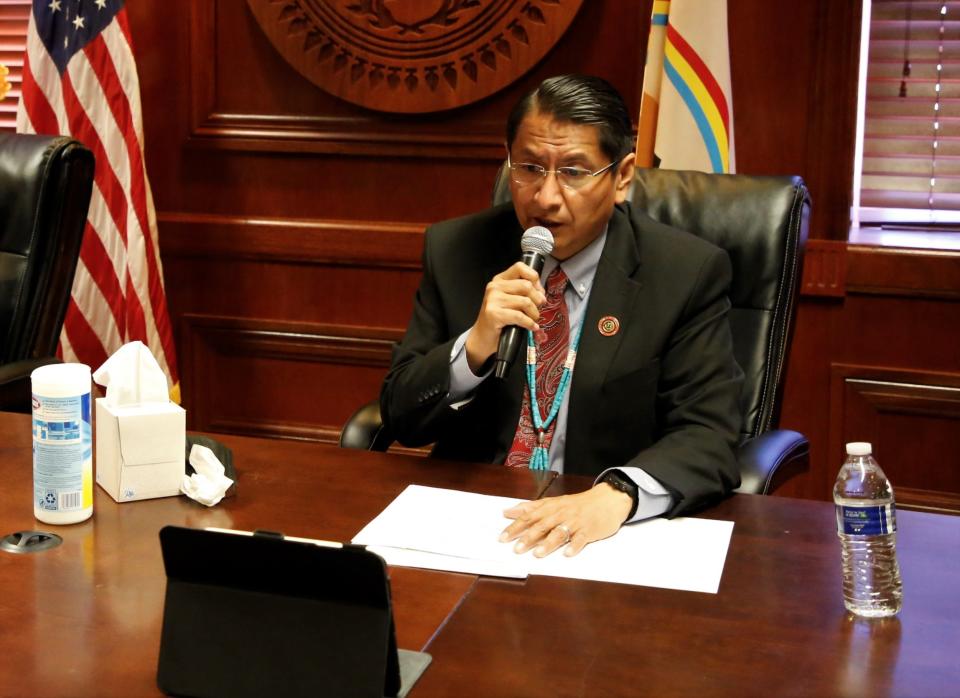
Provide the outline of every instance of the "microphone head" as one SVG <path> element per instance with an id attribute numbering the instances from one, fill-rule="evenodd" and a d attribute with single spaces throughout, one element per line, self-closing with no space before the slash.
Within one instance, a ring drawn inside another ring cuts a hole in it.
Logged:
<path id="1" fill-rule="evenodd" d="M 521 248 L 524 253 L 531 252 L 535 252 L 545 256 L 551 253 L 554 246 L 554 239 L 552 233 L 546 228 L 542 226 L 534 226 L 527 229 L 523 234 L 521 240 Z"/>

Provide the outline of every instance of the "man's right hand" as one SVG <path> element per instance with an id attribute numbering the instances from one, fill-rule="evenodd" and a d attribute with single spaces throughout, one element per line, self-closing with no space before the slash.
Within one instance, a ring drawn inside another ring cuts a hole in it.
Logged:
<path id="1" fill-rule="evenodd" d="M 504 327 L 514 325 L 534 331 L 538 330 L 539 309 L 546 300 L 545 292 L 535 271 L 522 262 L 518 262 L 493 278 L 487 285 L 479 314 L 466 339 L 465 348 L 469 367 L 476 374 L 487 360 L 496 352 L 501 332 Z"/>

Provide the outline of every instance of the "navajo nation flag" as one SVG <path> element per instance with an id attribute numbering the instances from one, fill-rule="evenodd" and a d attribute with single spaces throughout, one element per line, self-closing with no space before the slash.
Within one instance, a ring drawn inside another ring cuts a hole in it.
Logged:
<path id="1" fill-rule="evenodd" d="M 123 344 L 137 339 L 148 345 L 170 380 L 172 398 L 179 402 L 179 385 L 172 334 L 164 291 L 154 207 L 145 169 L 139 83 L 123 0 L 34 0 L 24 59 L 22 93 L 17 116 L 17 132 L 71 135 L 92 150 L 96 158 L 95 179 L 77 272 L 60 342 L 63 360 L 84 362 L 95 369 Z"/>
<path id="2" fill-rule="evenodd" d="M 654 0 L 644 77 L 637 148 L 637 164 L 642 167 L 658 165 L 663 168 L 694 170 L 718 173 L 735 172 L 734 160 L 733 123 L 726 0 Z"/>

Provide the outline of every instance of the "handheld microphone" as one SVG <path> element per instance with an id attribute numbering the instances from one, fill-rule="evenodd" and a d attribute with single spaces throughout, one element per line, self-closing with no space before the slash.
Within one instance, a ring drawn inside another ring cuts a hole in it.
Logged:
<path id="1" fill-rule="evenodd" d="M 546 256 L 552 252 L 554 241 L 552 233 L 546 228 L 542 226 L 533 226 L 524 232 L 521 239 L 521 248 L 523 253 L 521 261 L 529 266 L 538 274 L 542 272 Z M 512 325 L 504 328 L 500 335 L 494 371 L 494 375 L 499 379 L 504 379 L 516 359 L 520 347 L 523 342 L 522 337 L 522 329 L 518 326 Z"/>

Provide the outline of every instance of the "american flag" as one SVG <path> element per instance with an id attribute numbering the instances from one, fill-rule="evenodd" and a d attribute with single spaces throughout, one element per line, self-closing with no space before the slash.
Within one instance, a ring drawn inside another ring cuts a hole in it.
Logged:
<path id="1" fill-rule="evenodd" d="M 179 401 L 179 387 L 172 333 L 164 291 L 154 207 L 144 164 L 140 92 L 129 27 L 123 0 L 34 0 L 29 24 L 23 70 L 22 94 L 17 116 L 17 132 L 71 135 L 92 150 L 96 158 L 95 179 L 77 272 L 59 346 L 65 361 L 79 361 L 96 368 L 126 341 L 141 340 L 150 348 L 170 380 L 172 398 Z"/>

